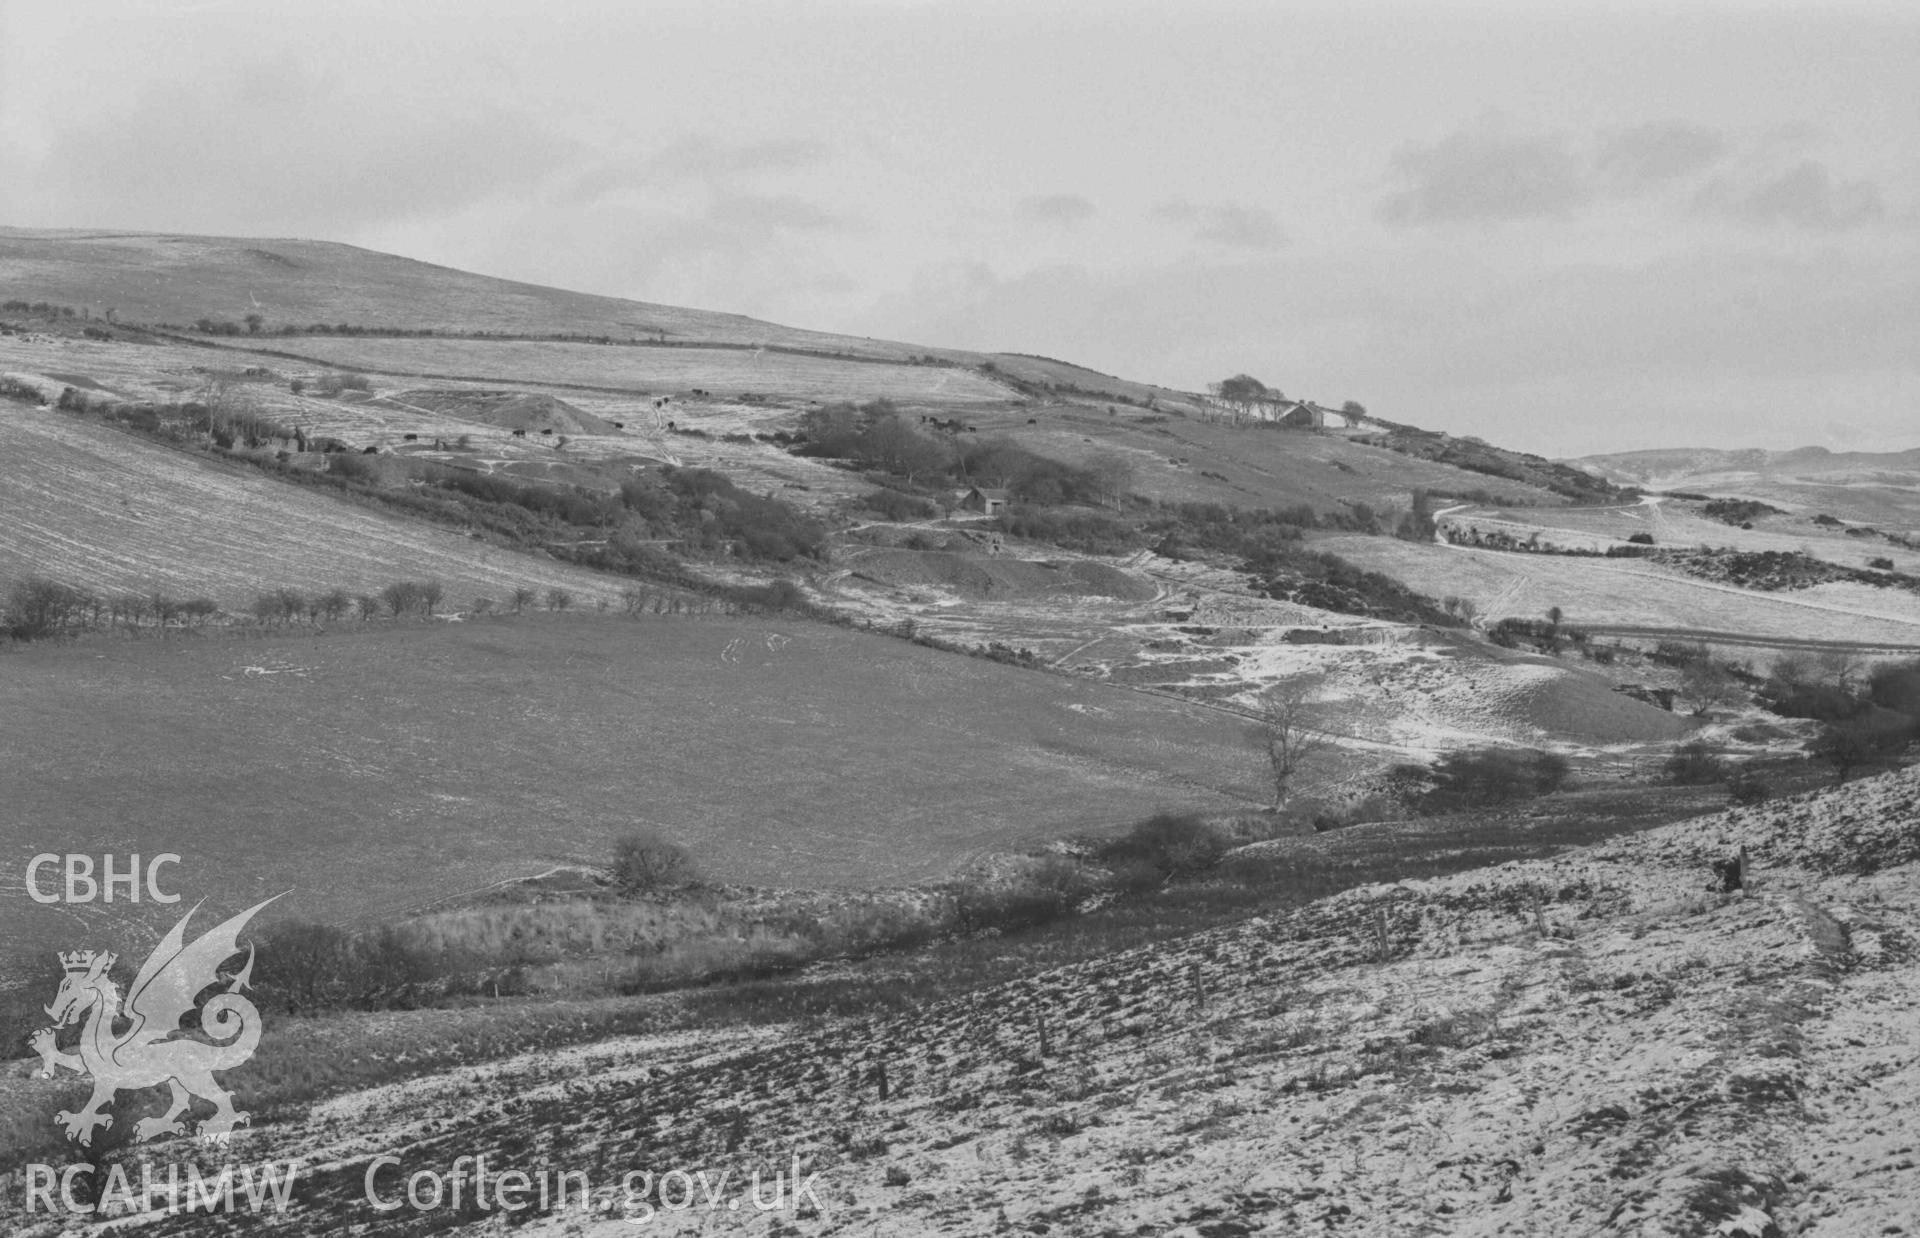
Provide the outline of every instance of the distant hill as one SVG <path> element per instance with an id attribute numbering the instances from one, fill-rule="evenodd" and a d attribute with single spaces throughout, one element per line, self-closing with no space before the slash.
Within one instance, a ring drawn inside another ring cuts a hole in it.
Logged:
<path id="1" fill-rule="evenodd" d="M 412 433 L 436 438 L 477 426 L 594 436 L 649 416 L 654 398 L 671 394 L 678 419 L 719 432 L 770 429 L 809 404 L 884 399 L 931 417 L 959 411 L 971 432 L 1007 435 L 1052 458 L 1078 463 L 1100 453 L 1118 454 L 1134 469 L 1134 492 L 1152 499 L 1276 507 L 1305 503 L 1322 512 L 1408 507 L 1413 489 L 1502 503 L 1545 504 L 1606 499 L 1612 488 L 1588 471 L 1413 426 L 1378 422 L 1366 438 L 1218 424 L 1204 416 L 1203 397 L 1032 354 L 974 352 L 792 328 L 737 315 L 582 293 L 489 277 L 333 242 L 168 235 L 120 231 L 0 228 L 0 302 L 12 303 L 20 327 L 74 341 L 78 351 L 25 343 L 0 350 L 0 368 L 67 386 L 96 384 L 126 398 L 163 399 L 179 389 L 179 375 L 221 365 L 297 375 L 344 369 L 372 375 L 381 400 L 336 410 L 267 383 L 254 392 L 269 415 L 364 447 Z M 19 313 L 21 302 L 72 308 L 72 318 Z M 740 452 L 737 464 L 749 471 L 767 466 L 766 453 Z M 235 352 L 232 362 L 209 361 L 206 344 Z M 515 392 L 515 402 L 489 402 L 487 392 Z"/>
<path id="2" fill-rule="evenodd" d="M 1613 482 L 1656 490 L 1706 493 L 1719 497 L 1754 498 L 1798 511 L 1823 512 L 1851 521 L 1899 526 L 1920 525 L 1920 448 L 1896 452 L 1837 452 L 1815 446 L 1783 451 L 1751 449 L 1665 449 L 1590 455 L 1566 462 Z"/>

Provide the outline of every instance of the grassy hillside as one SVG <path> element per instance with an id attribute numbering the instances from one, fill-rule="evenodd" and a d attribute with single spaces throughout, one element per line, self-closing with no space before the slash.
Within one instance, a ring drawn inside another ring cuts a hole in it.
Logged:
<path id="1" fill-rule="evenodd" d="M 1619 626 L 1669 630 L 1677 636 L 1694 629 L 1793 641 L 1842 641 L 1904 649 L 1920 645 L 1920 599 L 1909 593 L 1851 584 L 1830 584 L 1784 593 L 1760 593 L 1690 578 L 1672 570 L 1634 560 L 1608 560 L 1510 552 L 1362 537 L 1332 537 L 1316 542 L 1362 566 L 1388 573 L 1433 596 L 1455 595 L 1472 600 L 1484 619 L 1543 617 L 1551 607 L 1561 607 L 1567 624 L 1592 628 Z"/>
<path id="2" fill-rule="evenodd" d="M 784 327 L 741 316 L 587 294 L 489 277 L 332 242 L 289 239 L 223 238 L 105 231 L 0 228 L 0 286 L 11 297 L 90 309 L 97 318 L 111 307 L 120 321 L 189 324 L 203 317 L 240 323 L 249 312 L 263 315 L 267 329 L 323 323 L 536 334 L 570 334 L 789 347 L 901 359 L 915 351 L 908 346 Z"/>
<path id="3" fill-rule="evenodd" d="M 1920 449 L 1892 452 L 1838 452 L 1812 447 L 1779 452 L 1750 449 L 1678 449 L 1613 453 L 1585 457 L 1570 462 L 1616 482 L 1662 490 L 1687 491 L 1770 502 L 1802 516 L 1825 513 L 1843 520 L 1920 534 Z"/>
<path id="4" fill-rule="evenodd" d="M 0 905 L 40 930 L 53 919 L 16 893 L 25 859 L 60 840 L 82 840 L 91 851 L 180 852 L 182 886 L 224 902 L 292 888 L 287 914 L 330 919 L 400 909 L 565 861 L 603 862 L 615 835 L 649 825 L 684 843 L 711 877 L 759 884 L 829 886 L 903 883 L 936 877 L 981 852 L 1018 848 L 1071 831 L 1129 822 L 1161 806 L 1236 807 L 1259 795 L 1261 769 L 1239 720 L 1180 703 L 807 622 L 529 615 L 453 625 L 338 626 L 322 634 L 35 647 L 1 657 L 5 717 L 34 719 L 0 747 L 0 869 L 16 887 Z M 28 928 L 11 919 L 0 931 L 10 943 Z"/>
<path id="5" fill-rule="evenodd" d="M 547 559 L 504 550 L 455 532 L 345 501 L 335 495 L 277 480 L 250 466 L 170 448 L 68 414 L 0 400 L 0 453 L 10 464 L 0 471 L 0 510 L 6 513 L 6 534 L 0 537 L 0 584 L 35 574 L 104 593 L 165 591 L 177 597 L 205 596 L 237 611 L 261 590 L 280 587 L 374 593 L 396 579 L 439 579 L 456 608 L 483 594 L 501 602 L 517 586 L 571 589 L 585 603 L 618 595 L 620 582 Z"/>
<path id="6" fill-rule="evenodd" d="M 686 395 L 697 387 L 727 398 L 746 393 L 815 401 L 890 399 L 903 402 L 972 403 L 1009 400 L 1015 394 L 1003 385 L 968 369 L 870 362 L 741 349 L 630 347 L 539 341 L 301 337 L 257 342 L 265 349 L 311 358 L 332 366 L 381 374 L 612 389 L 640 394 Z"/>

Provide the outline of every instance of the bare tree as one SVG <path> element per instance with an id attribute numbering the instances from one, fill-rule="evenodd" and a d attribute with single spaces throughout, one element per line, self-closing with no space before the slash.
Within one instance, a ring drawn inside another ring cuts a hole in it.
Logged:
<path id="1" fill-rule="evenodd" d="M 642 830 L 616 839 L 611 870 L 615 884 L 630 892 L 645 892 L 686 884 L 696 878 L 694 866 L 685 849 L 667 840 L 655 831 Z"/>
<path id="2" fill-rule="evenodd" d="M 1133 464 L 1115 452 L 1100 451 L 1092 454 L 1084 463 L 1084 467 L 1094 483 L 1102 503 L 1119 508 L 1134 481 L 1135 471 Z"/>
<path id="3" fill-rule="evenodd" d="M 1267 690 L 1261 697 L 1258 737 L 1266 755 L 1275 810 L 1284 807 L 1297 775 L 1331 746 L 1330 734 L 1322 723 L 1324 709 L 1310 700 L 1314 685 L 1313 680 L 1302 678 L 1285 681 Z"/>

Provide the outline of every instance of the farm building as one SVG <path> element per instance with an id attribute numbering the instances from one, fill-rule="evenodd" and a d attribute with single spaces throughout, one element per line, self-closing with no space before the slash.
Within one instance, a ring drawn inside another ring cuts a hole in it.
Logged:
<path id="1" fill-rule="evenodd" d="M 984 488 L 976 486 L 967 491 L 961 500 L 961 506 L 969 510 L 977 511 L 989 516 L 996 515 L 1007 507 L 1011 502 L 1010 492 L 1004 489 L 992 488 Z"/>

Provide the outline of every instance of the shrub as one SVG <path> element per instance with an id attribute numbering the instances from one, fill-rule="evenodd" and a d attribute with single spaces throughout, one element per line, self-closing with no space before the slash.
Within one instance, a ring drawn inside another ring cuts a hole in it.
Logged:
<path id="1" fill-rule="evenodd" d="M 1666 779 L 1680 785 L 1700 785 L 1726 781 L 1729 775 L 1725 761 L 1704 741 L 1692 740 L 1680 746 L 1665 762 L 1663 769 Z"/>
<path id="2" fill-rule="evenodd" d="M 1391 771 L 1397 781 L 1412 788 L 1425 787 L 1424 793 L 1415 792 L 1414 803 L 1428 811 L 1501 805 L 1562 789 L 1569 781 L 1570 765 L 1563 755 L 1543 750 L 1477 748 L 1446 753 L 1430 767 L 1400 766 Z"/>
<path id="3" fill-rule="evenodd" d="M 930 501 L 889 489 L 879 489 L 865 496 L 862 501 L 864 507 L 890 520 L 899 521 L 931 518 L 938 514 L 938 509 Z"/>
<path id="4" fill-rule="evenodd" d="M 1725 784 L 1730 800 L 1735 804 L 1748 806 L 1764 802 L 1771 797 L 1772 791 L 1767 781 L 1756 771 L 1749 768 L 1739 768 L 1727 776 Z"/>
<path id="5" fill-rule="evenodd" d="M 1652 534 L 1645 532 L 1637 532 L 1628 536 L 1627 540 L 1630 544 L 1651 546 L 1655 544 L 1655 540 Z"/>
<path id="6" fill-rule="evenodd" d="M 396 618 L 420 605 L 420 586 L 414 581 L 398 581 L 390 584 L 383 589 L 380 596 L 392 616 Z"/>
<path id="7" fill-rule="evenodd" d="M 28 577 L 13 584 L 8 591 L 4 615 L 7 632 L 16 640 L 33 640 L 59 635 L 68 627 L 80 625 L 93 600 L 85 591 L 42 577 Z"/>
<path id="8" fill-rule="evenodd" d="M 958 882 L 947 889 L 953 900 L 955 926 L 964 932 L 1012 931 L 1046 923 L 1069 914 L 1095 888 L 1090 874 L 1066 856 L 1029 857 L 1022 868 L 1002 877 L 984 876 Z"/>
<path id="9" fill-rule="evenodd" d="M 695 879 L 695 870 L 687 851 L 650 829 L 626 835 L 615 841 L 610 872 L 615 884 L 629 893 L 643 893 L 686 885 Z"/>
<path id="10" fill-rule="evenodd" d="M 1164 877 L 1186 876 L 1213 866 L 1230 847 L 1231 841 L 1222 830 L 1216 828 L 1199 815 L 1161 812 L 1138 823 L 1125 834 L 1102 844 L 1095 853 L 1099 860 L 1110 867 L 1137 864 L 1147 864 Z"/>

